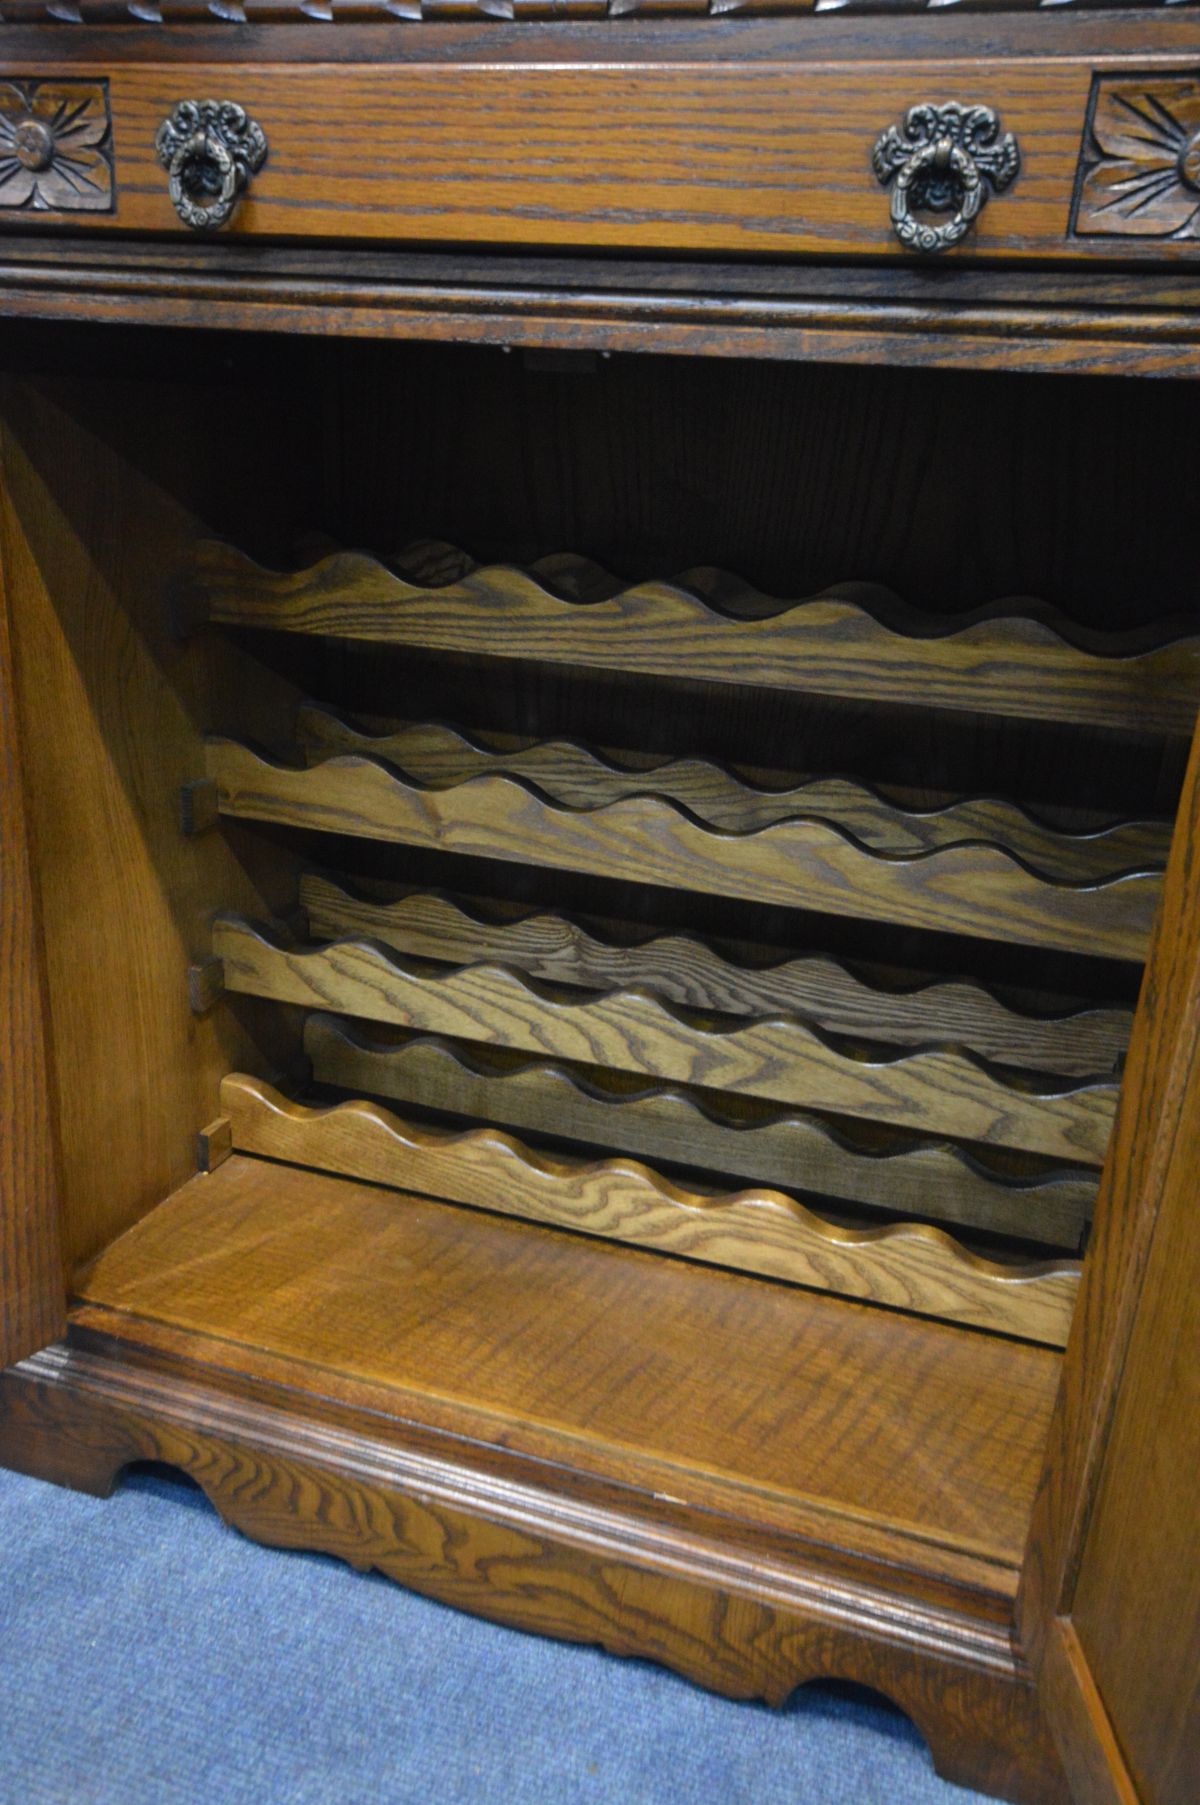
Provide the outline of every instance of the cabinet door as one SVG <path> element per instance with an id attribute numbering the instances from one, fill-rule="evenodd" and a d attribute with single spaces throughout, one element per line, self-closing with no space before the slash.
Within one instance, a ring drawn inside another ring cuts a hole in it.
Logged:
<path id="1" fill-rule="evenodd" d="M 65 1292 L 59 1243 L 58 1209 L 42 981 L 27 826 L 20 771 L 8 610 L 0 546 L 0 1368 L 53 1340 L 65 1323 Z"/>
<path id="2" fill-rule="evenodd" d="M 1072 1329 L 1023 1579 L 1018 1626 L 1074 1791 L 1081 1804 L 1193 1805 L 1200 1796 L 1200 755 L 1194 746 L 1158 923 L 1149 959 L 1077 1314 Z"/>

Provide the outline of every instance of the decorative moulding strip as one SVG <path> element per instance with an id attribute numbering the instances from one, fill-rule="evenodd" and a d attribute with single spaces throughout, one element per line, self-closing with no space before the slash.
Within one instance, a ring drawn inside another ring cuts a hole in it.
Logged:
<path id="1" fill-rule="evenodd" d="M 569 600 L 529 572 L 506 566 L 472 568 L 458 581 L 423 588 L 363 552 L 338 552 L 297 573 L 270 572 L 229 546 L 199 545 L 182 580 L 186 612 L 196 623 L 265 628 L 409 646 L 743 684 L 901 704 L 906 702 L 1135 731 L 1191 735 L 1200 702 L 1200 640 L 1179 620 L 1120 635 L 1092 633 L 1029 601 L 1002 603 L 952 620 L 920 612 L 876 585 L 852 584 L 794 604 L 766 597 L 726 573 L 693 570 L 673 582 L 651 581 L 586 601 Z"/>
<path id="2" fill-rule="evenodd" d="M 882 1149 L 858 1143 L 813 1117 L 744 1103 L 736 1116 L 719 1096 L 621 1080 L 621 1076 L 495 1053 L 422 1036 L 394 1043 L 375 1041 L 338 1018 L 314 1013 L 305 1023 L 305 1046 L 316 1082 L 343 1091 L 607 1148 L 651 1160 L 702 1169 L 730 1178 L 969 1227 L 1075 1251 L 1090 1215 L 1097 1184 L 1095 1173 L 1057 1170 L 1021 1180 L 1002 1177 L 950 1142 L 907 1142 Z"/>
<path id="3" fill-rule="evenodd" d="M 634 872 L 646 883 L 922 928 L 1135 961 L 1143 959 L 1162 879 L 1154 872 L 1131 873 L 1096 884 L 1080 885 L 1045 880 L 1004 849 L 976 845 L 947 847 L 902 858 L 870 852 L 832 825 L 795 819 L 737 835 L 710 829 L 680 806 L 653 796 L 631 797 L 586 811 L 550 802 L 522 780 L 486 774 L 444 791 L 406 782 L 377 761 L 343 755 L 306 769 L 279 764 L 234 741 L 214 738 L 206 746 L 208 773 L 216 782 L 224 815 L 626 879 Z"/>
<path id="4" fill-rule="evenodd" d="M 592 808 L 632 796 L 652 794 L 683 806 L 713 828 L 738 833 L 798 818 L 825 820 L 873 851 L 904 855 L 944 846 L 981 842 L 1001 846 L 1046 877 L 1079 882 L 1165 866 L 1171 831 L 1169 823 L 1144 820 L 1122 821 L 1082 834 L 1057 831 L 1013 803 L 987 796 L 972 796 L 929 810 L 913 811 L 895 805 L 866 784 L 841 776 L 807 778 L 776 789 L 754 785 L 717 762 L 699 758 L 662 759 L 645 766 L 626 767 L 570 739 L 548 740 L 498 749 L 440 722 L 397 723 L 382 731 L 363 731 L 323 708 L 308 704 L 299 710 L 297 732 L 310 764 L 341 753 L 371 757 L 424 784 L 446 788 L 487 773 L 522 778 L 555 801 L 577 808 Z"/>
<path id="5" fill-rule="evenodd" d="M 791 15 L 828 15 L 917 14 L 945 9 L 958 13 L 1042 11 L 1052 5 L 1083 9 L 1084 0 L 1 0 L 0 23 L 39 25 L 246 25 L 291 24 L 323 27 L 458 22 L 472 19 L 532 23 L 661 18 L 777 17 Z M 1086 0 L 1087 8 L 1116 7 L 1151 10 L 1192 5 L 1196 0 Z"/>
<path id="6" fill-rule="evenodd" d="M 774 963 L 736 963 L 692 935 L 662 933 L 630 943 L 604 937 L 570 916 L 535 911 L 501 919 L 436 892 L 416 891 L 390 900 L 359 894 L 323 875 L 305 874 L 299 887 L 312 939 L 371 938 L 408 957 L 460 964 L 491 962 L 509 965 L 536 979 L 592 989 L 641 988 L 684 1008 L 737 1015 L 792 1014 L 827 1033 L 913 1045 L 938 1041 L 965 1046 L 986 1060 L 1077 1077 L 1111 1073 L 1128 1044 L 1133 1016 L 1128 1009 L 1079 1006 L 1070 1012 L 1039 1016 L 1012 1009 L 980 985 L 969 980 L 929 981 L 891 990 L 867 984 L 827 955 L 780 956 Z"/>
<path id="7" fill-rule="evenodd" d="M 214 944 L 231 990 L 491 1045 L 852 1116 L 901 1127 L 1095 1165 L 1103 1163 L 1118 1089 L 1111 1080 L 1047 1090 L 1002 1074 L 954 1048 L 932 1048 L 865 1057 L 841 1051 L 822 1036 L 794 1019 L 759 1020 L 734 1026 L 699 1025 L 641 991 L 620 991 L 583 1001 L 561 1000 L 501 966 L 478 965 L 433 973 L 409 967 L 370 942 L 345 941 L 302 950 L 281 945 L 239 917 L 221 916 L 214 925 Z"/>
<path id="8" fill-rule="evenodd" d="M 221 1085 L 221 1108 L 230 1118 L 237 1151 L 299 1164 L 621 1241 L 1056 1346 L 1064 1346 L 1078 1284 L 1079 1263 L 1068 1261 L 1013 1267 L 983 1260 L 929 1224 L 904 1224 L 865 1232 L 837 1228 L 777 1192 L 748 1192 L 712 1197 L 686 1191 L 634 1161 L 577 1162 L 548 1158 L 496 1129 L 473 1129 L 460 1134 L 415 1128 L 378 1106 L 358 1101 L 318 1110 L 290 1103 L 267 1084 L 235 1073 Z"/>

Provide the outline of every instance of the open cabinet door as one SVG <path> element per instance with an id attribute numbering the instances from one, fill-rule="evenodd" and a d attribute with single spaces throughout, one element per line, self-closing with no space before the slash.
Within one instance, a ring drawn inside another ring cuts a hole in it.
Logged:
<path id="1" fill-rule="evenodd" d="M 0 547 L 0 1369 L 53 1340 L 65 1325 L 65 1290 L 60 1250 L 58 1205 L 42 977 L 28 837 L 19 759 L 8 607 Z"/>
<path id="2" fill-rule="evenodd" d="M 1136 1801 L 1143 1805 L 1194 1805 L 1200 1798 L 1200 738 L 1193 747 L 1163 898 L 1147 969 L 1079 1303 L 1066 1355 L 1048 1455 L 1025 1564 L 1018 1622 L 1050 1725 L 1080 1805 Z"/>

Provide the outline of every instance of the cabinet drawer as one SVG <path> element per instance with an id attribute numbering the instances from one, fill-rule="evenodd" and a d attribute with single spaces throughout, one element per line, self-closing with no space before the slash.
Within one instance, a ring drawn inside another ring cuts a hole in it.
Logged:
<path id="1" fill-rule="evenodd" d="M 51 157 L 43 173 L 0 180 L 0 226 L 43 222 L 183 235 L 155 138 L 163 122 L 185 98 L 235 100 L 262 129 L 269 149 L 223 229 L 228 235 L 724 253 L 905 256 L 895 215 L 942 227 L 964 201 L 964 173 L 976 168 L 979 205 L 951 254 L 996 257 L 1195 256 L 1200 236 L 1200 69 L 1122 67 L 1118 57 L 1099 73 L 1086 56 L 822 62 L 794 59 L 617 62 L 608 60 L 436 61 L 416 51 L 401 63 L 329 65 L 144 62 L 71 69 L 69 77 L 10 67 L 4 102 L 10 130 L 32 118 L 32 158 Z M 71 140 L 47 146 L 57 100 L 68 91 L 88 92 L 95 125 L 109 109 L 112 135 L 91 157 L 111 155 L 111 187 L 98 193 L 72 181 Z M 990 149 L 941 161 L 947 204 L 940 214 L 915 204 L 922 184 L 938 174 L 938 149 L 925 140 L 945 134 L 952 107 L 992 109 L 1001 145 L 1013 142 L 1007 171 Z M 891 126 L 891 169 L 876 168 L 875 145 Z"/>

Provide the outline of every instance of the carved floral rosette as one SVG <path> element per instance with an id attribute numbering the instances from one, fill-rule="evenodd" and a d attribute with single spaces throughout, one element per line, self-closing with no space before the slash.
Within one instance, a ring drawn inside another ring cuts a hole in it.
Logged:
<path id="1" fill-rule="evenodd" d="M 1189 77 L 1099 77 L 1095 81 L 1073 226 L 1079 236 L 1200 238 L 1200 72 Z"/>
<path id="2" fill-rule="evenodd" d="M 99 81 L 0 80 L 0 208 L 42 211 L 111 211 L 114 197 L 111 127 L 106 83 Z"/>

